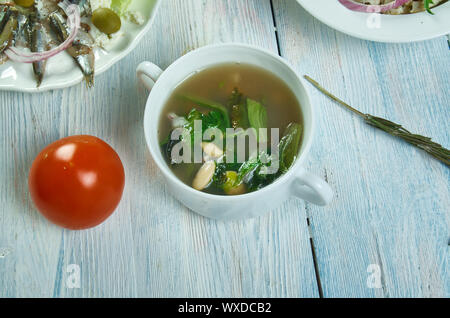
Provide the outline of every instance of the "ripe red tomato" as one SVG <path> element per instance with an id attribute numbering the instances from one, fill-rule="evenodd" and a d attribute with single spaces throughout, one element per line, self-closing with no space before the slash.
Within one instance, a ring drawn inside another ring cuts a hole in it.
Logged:
<path id="1" fill-rule="evenodd" d="M 59 140 L 46 147 L 37 157 L 33 163 L 29 177 L 29 187 L 32 199 L 41 213 L 52 222 L 65 228 L 76 230 L 94 227 L 106 220 L 116 209 L 121 199 L 125 181 L 125 175 L 122 163 L 116 152 L 107 144 L 98 138 L 91 136 L 73 136 Z"/>

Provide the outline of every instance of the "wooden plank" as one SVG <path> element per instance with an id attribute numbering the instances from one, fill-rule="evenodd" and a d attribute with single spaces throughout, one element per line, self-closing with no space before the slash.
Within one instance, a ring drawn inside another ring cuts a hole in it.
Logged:
<path id="1" fill-rule="evenodd" d="M 255 44 L 277 52 L 270 0 L 209 1 L 187 0 L 164 0 L 153 27 L 134 52 L 107 72 L 97 77 L 95 89 L 88 90 L 81 84 L 73 88 L 36 95 L 1 92 L 0 131 L 1 136 L 0 161 L 1 190 L 0 227 L 0 251 L 7 251 L 0 259 L 0 296 L 35 297 L 209 297 L 317 297 L 318 293 L 309 243 L 305 212 L 303 202 L 291 201 L 265 217 L 243 222 L 215 222 L 193 214 L 176 202 L 167 192 L 162 179 L 145 146 L 142 122 L 147 93 L 135 80 L 135 70 L 140 61 L 149 60 L 166 67 L 184 53 L 197 47 L 212 43 L 234 41 Z M 77 232 L 62 230 L 46 222 L 33 208 L 27 191 L 27 173 L 33 159 L 45 145 L 61 137 L 75 134 L 93 134 L 105 140 L 117 150 L 125 165 L 127 178 L 125 195 L 118 210 L 104 225 L 92 230 Z M 68 288 L 67 281 L 71 274 L 66 272 L 70 264 L 79 265 L 81 272 L 81 288 Z"/>
<path id="2" fill-rule="evenodd" d="M 43 95 L 33 97 L 26 95 L 2 92 L 0 96 L 1 130 L 0 174 L 2 178 L 0 196 L 1 201 L 0 216 L 0 248 L 7 251 L 0 260 L 0 297 L 21 295 L 32 296 L 29 291 L 34 291 L 35 295 L 44 295 L 42 291 L 46 290 L 46 295 L 50 295 L 55 277 L 55 269 L 61 237 L 61 231 L 48 224 L 43 219 L 33 208 L 28 195 L 27 178 L 29 168 L 34 157 L 45 144 L 46 140 L 58 137 L 58 127 L 54 117 L 60 110 L 60 103 L 52 103 Z M 55 100 L 59 99 L 61 93 L 55 93 Z"/>
<path id="3" fill-rule="evenodd" d="M 309 169 L 326 177 L 336 192 L 336 198 L 331 206 L 323 209 L 307 205 L 315 245 L 324 297 L 449 297 L 448 235 L 450 210 L 450 170 L 424 153 L 367 126 L 358 119 L 331 102 L 311 87 L 313 103 L 317 113 L 317 134 L 310 158 Z M 364 112 L 386 117 L 403 124 L 412 131 L 431 136 L 446 146 L 450 147 L 450 133 L 448 126 L 450 119 L 450 86 L 449 79 L 450 59 L 446 37 L 414 44 L 381 44 L 354 39 L 329 28 L 313 18 L 294 1 L 274 0 L 275 15 L 282 55 L 292 63 L 300 75 L 309 74 L 333 92 Z M 381 288 L 369 288 L 367 282 L 370 275 L 367 271 L 370 264 L 378 264 L 381 275 Z"/>

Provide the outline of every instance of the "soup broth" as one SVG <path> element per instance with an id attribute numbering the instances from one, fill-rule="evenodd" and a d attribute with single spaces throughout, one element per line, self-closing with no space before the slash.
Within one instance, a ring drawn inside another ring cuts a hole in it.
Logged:
<path id="1" fill-rule="evenodd" d="M 228 164 L 224 157 L 227 150 L 211 152 L 215 155 L 205 157 L 201 163 L 174 163 L 171 156 L 174 147 L 180 139 L 173 141 L 172 134 L 176 128 L 191 127 L 188 122 L 194 117 L 209 123 L 214 122 L 213 126 L 219 127 L 228 138 L 225 128 L 256 128 L 268 128 L 267 140 L 269 144 L 271 139 L 270 128 L 278 128 L 280 138 L 285 141 L 279 145 L 280 157 L 286 161 L 281 166 L 285 170 L 291 166 L 299 151 L 303 137 L 303 119 L 297 98 L 287 85 L 275 75 L 263 69 L 250 65 L 233 63 L 220 65 L 200 71 L 186 79 L 174 90 L 166 104 L 160 120 L 158 133 L 162 151 L 172 172 L 186 184 L 207 193 L 223 195 L 241 194 L 257 190 L 271 183 L 285 171 L 263 177 L 260 170 L 265 165 L 260 162 L 260 154 L 247 153 L 246 162 Z M 216 148 L 208 142 L 202 142 L 204 153 Z M 274 149 L 269 149 L 265 157 L 270 157 Z M 201 174 L 205 175 L 203 180 L 198 180 Z M 255 137 L 261 142 L 265 137 Z"/>

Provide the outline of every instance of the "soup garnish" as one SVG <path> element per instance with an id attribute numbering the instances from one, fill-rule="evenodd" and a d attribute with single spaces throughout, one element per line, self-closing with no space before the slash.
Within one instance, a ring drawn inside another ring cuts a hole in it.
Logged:
<path id="1" fill-rule="evenodd" d="M 162 152 L 174 174 L 184 182 L 197 190 L 219 195 L 238 195 L 256 191 L 270 184 L 287 172 L 296 160 L 301 146 L 303 134 L 302 116 L 297 99 L 287 85 L 272 73 L 250 65 L 234 64 L 226 64 L 202 71 L 189 78 L 176 88 L 165 107 L 160 123 L 159 132 Z"/>

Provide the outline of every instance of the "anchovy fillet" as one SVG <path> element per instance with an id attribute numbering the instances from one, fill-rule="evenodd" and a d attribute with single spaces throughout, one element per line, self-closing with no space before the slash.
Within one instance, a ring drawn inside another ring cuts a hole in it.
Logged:
<path id="1" fill-rule="evenodd" d="M 88 87 L 92 87 L 94 83 L 95 58 L 93 50 L 93 40 L 84 30 L 80 29 L 74 41 L 71 46 L 65 51 L 73 57 L 84 75 Z M 69 37 L 70 30 L 66 22 L 66 20 L 60 12 L 52 12 L 49 17 L 51 27 L 55 34 L 57 41 L 62 42 Z"/>
<path id="2" fill-rule="evenodd" d="M 12 9 L 8 8 L 7 7 L 6 12 L 1 12 L 4 13 L 1 17 L 0 24 L 0 54 L 13 43 L 15 38 L 16 32 L 18 27 L 17 12 Z"/>

